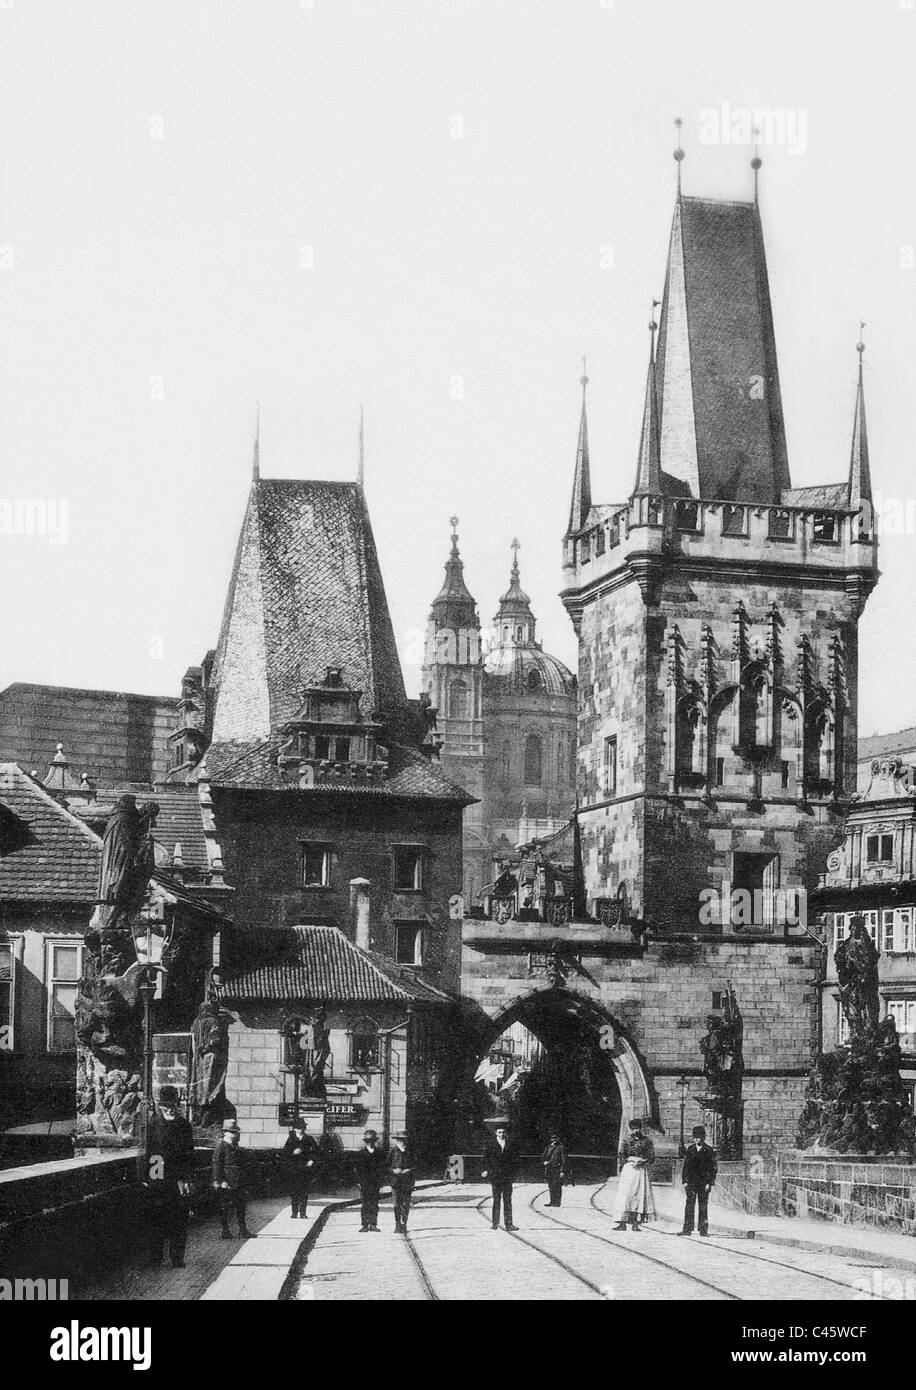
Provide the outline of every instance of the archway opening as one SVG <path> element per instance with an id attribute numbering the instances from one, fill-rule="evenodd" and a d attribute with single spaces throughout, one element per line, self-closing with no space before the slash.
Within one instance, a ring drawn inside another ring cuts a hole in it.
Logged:
<path id="1" fill-rule="evenodd" d="M 632 1074 L 631 1051 L 612 1022 L 591 1003 L 563 990 L 547 990 L 518 1003 L 498 1018 L 478 1055 L 470 1099 L 471 1123 L 480 1129 L 500 1115 L 507 1118 L 523 1153 L 534 1154 L 543 1149 L 552 1130 L 558 1131 L 571 1153 L 612 1158 L 617 1152 L 622 1123 L 634 1113 L 647 1113 L 643 1097 L 634 1098 L 628 1079 Z"/>

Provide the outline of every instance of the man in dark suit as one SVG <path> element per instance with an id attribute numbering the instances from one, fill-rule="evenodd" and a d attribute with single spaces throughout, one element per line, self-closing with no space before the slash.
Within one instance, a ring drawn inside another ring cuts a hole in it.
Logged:
<path id="1" fill-rule="evenodd" d="M 140 1158 L 140 1177 L 146 1191 L 149 1245 L 148 1260 L 151 1265 L 160 1265 L 164 1247 L 167 1240 L 172 1267 L 183 1268 L 189 1215 L 190 1176 L 194 1155 L 194 1143 L 191 1125 L 178 1112 L 178 1091 L 174 1086 L 164 1085 L 159 1094 L 159 1111 L 150 1121 L 147 1129 L 145 1149 Z"/>
<path id="2" fill-rule="evenodd" d="M 686 1192 L 683 1230 L 678 1235 L 689 1235 L 693 1233 L 695 1208 L 699 1205 L 698 1224 L 700 1237 L 708 1237 L 708 1205 L 709 1193 L 717 1178 L 717 1160 L 715 1150 L 705 1143 L 706 1133 L 704 1126 L 695 1126 L 692 1131 L 692 1141 L 685 1155 L 682 1172 L 682 1179 Z"/>
<path id="3" fill-rule="evenodd" d="M 361 1197 L 361 1223 L 360 1233 L 378 1232 L 378 1214 L 380 1190 L 384 1174 L 385 1164 L 384 1152 L 378 1143 L 378 1134 L 370 1129 L 364 1132 L 363 1148 L 356 1153 L 355 1162 Z"/>
<path id="4" fill-rule="evenodd" d="M 247 1227 L 247 1154 L 240 1147 L 240 1131 L 236 1120 L 228 1119 L 222 1125 L 222 1137 L 214 1147 L 212 1166 L 212 1184 L 219 1197 L 221 1224 L 221 1239 L 232 1239 L 229 1223 L 230 1210 L 234 1207 L 238 1224 L 238 1237 L 245 1240 L 250 1239 L 252 1234 Z"/>
<path id="5" fill-rule="evenodd" d="M 412 1151 L 408 1146 L 406 1132 L 398 1131 L 392 1137 L 393 1142 L 389 1158 L 389 1167 L 395 1219 L 395 1232 L 406 1235 L 408 1218 L 416 1176 L 414 1159 Z"/>
<path id="6" fill-rule="evenodd" d="M 518 1163 L 518 1153 L 515 1145 L 509 1138 L 506 1125 L 498 1125 L 493 1136 L 486 1141 L 481 1177 L 489 1180 L 493 1196 L 492 1225 L 494 1230 L 499 1227 L 500 1209 L 502 1205 L 506 1232 L 516 1230 L 512 1217 L 512 1191 Z"/>

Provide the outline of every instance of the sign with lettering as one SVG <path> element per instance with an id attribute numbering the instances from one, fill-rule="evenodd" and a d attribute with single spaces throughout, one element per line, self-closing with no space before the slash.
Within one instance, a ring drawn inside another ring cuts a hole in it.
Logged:
<path id="1" fill-rule="evenodd" d="M 361 1123 L 361 1107 L 354 1104 L 341 1102 L 328 1102 L 326 1114 L 328 1122 L 335 1125 L 357 1125 Z"/>

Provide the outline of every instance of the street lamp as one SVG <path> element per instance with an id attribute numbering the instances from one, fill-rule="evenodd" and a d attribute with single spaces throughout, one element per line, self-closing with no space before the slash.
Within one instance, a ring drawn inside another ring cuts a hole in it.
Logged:
<path id="1" fill-rule="evenodd" d="M 152 1109 L 152 1003 L 157 987 L 156 970 L 154 966 L 148 964 L 141 968 L 138 990 L 143 1002 L 143 1104 L 141 1116 L 141 1145 L 145 1151 L 147 1131 Z"/>
<path id="2" fill-rule="evenodd" d="M 684 1158 L 686 1154 L 685 1137 L 685 1109 L 687 1096 L 691 1081 L 683 1074 L 675 1083 L 680 1095 L 680 1136 L 678 1154 L 678 1158 Z"/>

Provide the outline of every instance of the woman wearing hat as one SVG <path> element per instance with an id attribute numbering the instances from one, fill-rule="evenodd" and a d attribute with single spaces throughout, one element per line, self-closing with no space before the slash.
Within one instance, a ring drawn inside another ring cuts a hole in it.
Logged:
<path id="1" fill-rule="evenodd" d="M 654 1219 L 656 1213 L 650 1178 L 650 1169 L 655 1157 L 654 1146 L 644 1131 L 642 1119 L 636 1118 L 629 1121 L 629 1133 L 620 1150 L 617 1189 L 613 1212 L 617 1224 L 616 1229 L 625 1231 L 628 1220 L 633 1231 L 639 1231 L 641 1221 Z"/>

